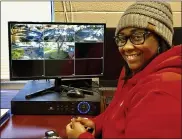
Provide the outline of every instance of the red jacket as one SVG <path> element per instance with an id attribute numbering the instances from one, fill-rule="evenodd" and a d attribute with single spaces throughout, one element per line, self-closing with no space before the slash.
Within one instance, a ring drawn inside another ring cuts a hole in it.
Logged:
<path id="1" fill-rule="evenodd" d="M 96 136 L 102 132 L 102 138 L 181 138 L 181 86 L 182 54 L 182 45 L 174 47 L 173 48 L 161 54 L 154 59 L 141 71 L 135 75 L 123 86 L 123 82 L 122 78 L 124 74 L 124 71 L 121 72 L 120 79 L 118 83 L 117 89 L 115 93 L 112 101 L 105 111 L 101 114 L 93 119 L 96 125 Z M 79 136 L 79 138 L 94 138 L 90 133 L 86 132 Z"/>

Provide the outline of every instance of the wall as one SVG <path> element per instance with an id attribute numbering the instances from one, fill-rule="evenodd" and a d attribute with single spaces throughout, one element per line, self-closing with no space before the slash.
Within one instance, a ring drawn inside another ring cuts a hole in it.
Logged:
<path id="1" fill-rule="evenodd" d="M 36 2 L 32 1 L 21 1 L 3 0 L 5 1 L 1 1 L 1 35 L 2 33 L 1 38 L 1 71 L 0 69 L 1 75 L 1 81 L 5 80 L 9 80 L 9 55 L 8 32 L 8 21 L 51 21 L 51 3 L 48 1 L 40 1 Z M 22 10 L 25 9 L 27 10 Z"/>
<path id="2" fill-rule="evenodd" d="M 116 27 L 117 24 L 122 14 L 126 9 L 126 8 L 134 2 L 82 2 L 71 2 L 55 1 L 54 4 L 55 18 L 54 16 L 55 21 L 64 22 L 68 21 L 71 22 L 101 22 L 106 23 L 107 27 Z M 171 5 L 173 13 L 174 25 L 174 27 L 182 27 L 182 2 L 169 2 Z"/>

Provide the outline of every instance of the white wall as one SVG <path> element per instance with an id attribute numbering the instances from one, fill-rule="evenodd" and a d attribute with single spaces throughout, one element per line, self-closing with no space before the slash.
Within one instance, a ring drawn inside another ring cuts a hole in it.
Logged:
<path id="1" fill-rule="evenodd" d="M 9 1 L 1 1 L 1 79 L 9 79 L 9 56 L 8 37 L 8 21 L 37 21 L 41 22 L 42 21 L 46 22 L 47 21 L 51 21 L 51 2 L 49 1 L 37 1 L 39 2 L 33 1 L 26 1 L 28 2 L 22 1 L 15 1 L 17 2 Z"/>

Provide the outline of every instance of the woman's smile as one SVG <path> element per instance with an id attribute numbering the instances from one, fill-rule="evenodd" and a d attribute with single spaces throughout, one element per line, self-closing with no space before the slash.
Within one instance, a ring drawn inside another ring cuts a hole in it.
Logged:
<path id="1" fill-rule="evenodd" d="M 134 54 L 125 55 L 126 60 L 128 63 L 133 62 L 134 62 L 140 59 L 141 55 L 141 53 L 136 54 L 138 53 Z"/>

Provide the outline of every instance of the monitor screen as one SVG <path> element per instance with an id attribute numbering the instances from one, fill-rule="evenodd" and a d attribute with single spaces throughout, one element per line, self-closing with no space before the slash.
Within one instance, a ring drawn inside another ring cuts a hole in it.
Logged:
<path id="1" fill-rule="evenodd" d="M 78 77 L 93 77 L 102 76 L 104 73 L 104 55 L 105 35 L 105 31 L 106 25 L 103 23 L 72 23 L 50 22 L 8 22 L 9 45 L 10 75 L 10 80 L 39 79 L 61 78 Z"/>

